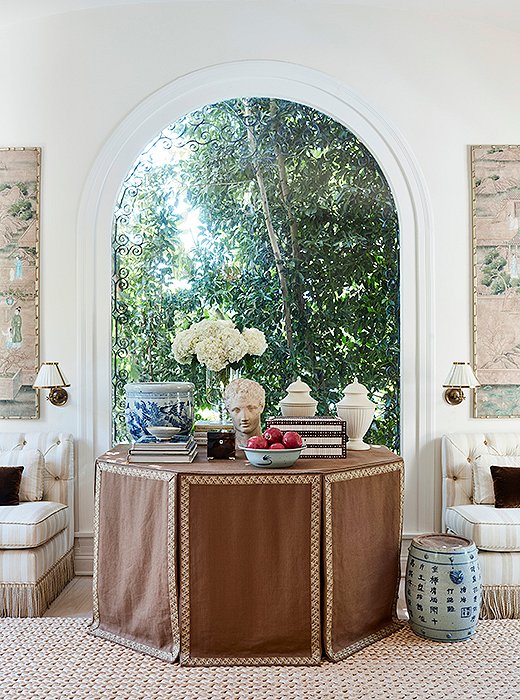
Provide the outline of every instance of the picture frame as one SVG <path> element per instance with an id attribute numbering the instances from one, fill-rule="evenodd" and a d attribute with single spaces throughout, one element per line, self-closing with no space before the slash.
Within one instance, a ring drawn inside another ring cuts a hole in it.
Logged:
<path id="1" fill-rule="evenodd" d="M 41 149 L 37 147 L 0 147 L 0 419 L 28 419 L 39 418 L 39 403 L 37 390 L 32 388 L 39 366 L 39 278 L 40 190 Z"/>
<path id="2" fill-rule="evenodd" d="M 474 391 L 474 418 L 520 418 L 520 145 L 471 145 L 471 166 L 473 254 L 473 359 L 475 372 L 481 386 Z"/>

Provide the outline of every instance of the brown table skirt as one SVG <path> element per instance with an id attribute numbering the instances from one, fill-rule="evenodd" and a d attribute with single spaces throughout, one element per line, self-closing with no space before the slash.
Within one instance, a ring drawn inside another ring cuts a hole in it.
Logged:
<path id="1" fill-rule="evenodd" d="M 238 460 L 234 463 L 197 461 L 196 465 L 128 465 L 121 447 L 100 458 L 96 465 L 94 608 L 92 633 L 171 662 L 179 659 L 183 665 L 319 664 L 323 652 L 331 661 L 341 659 L 398 629 L 396 607 L 400 576 L 400 546 L 402 522 L 403 462 L 387 450 L 373 450 L 346 460 L 306 460 L 287 470 L 255 469 Z"/>

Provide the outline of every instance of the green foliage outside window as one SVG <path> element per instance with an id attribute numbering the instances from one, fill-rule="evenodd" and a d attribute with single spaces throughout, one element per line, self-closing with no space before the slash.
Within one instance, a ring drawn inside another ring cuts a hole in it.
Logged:
<path id="1" fill-rule="evenodd" d="M 399 449 L 399 255 L 397 211 L 387 181 L 367 148 L 341 124 L 308 106 L 275 99 L 250 97 L 209 105 L 169 126 L 138 160 L 122 191 L 114 225 L 113 365 L 115 440 L 124 440 L 124 384 L 129 381 L 195 381 L 199 411 L 205 408 L 205 375 L 200 365 L 177 365 L 170 348 L 175 333 L 206 317 L 229 317 L 240 327 L 257 327 L 265 333 L 269 347 L 262 357 L 248 359 L 241 373 L 262 383 L 268 396 L 265 416 L 280 414 L 276 403 L 285 396 L 285 387 L 299 375 L 311 386 L 320 414 L 329 414 L 354 376 L 367 385 L 379 409 L 367 439 Z"/>

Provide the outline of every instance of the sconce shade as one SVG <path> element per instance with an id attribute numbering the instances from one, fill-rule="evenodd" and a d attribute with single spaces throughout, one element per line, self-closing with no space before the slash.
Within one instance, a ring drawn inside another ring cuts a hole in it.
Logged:
<path id="1" fill-rule="evenodd" d="M 33 385 L 34 388 L 44 388 L 65 387 L 69 387 L 70 385 L 59 367 L 57 362 L 44 362 L 41 366 Z"/>
<path id="2" fill-rule="evenodd" d="M 457 387 L 460 388 L 475 388 L 480 386 L 480 385 L 469 363 L 461 362 L 454 362 L 443 386 L 445 388 Z"/>

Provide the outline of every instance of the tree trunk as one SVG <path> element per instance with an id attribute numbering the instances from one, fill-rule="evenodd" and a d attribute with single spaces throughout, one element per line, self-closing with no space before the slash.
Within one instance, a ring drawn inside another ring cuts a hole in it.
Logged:
<path id="1" fill-rule="evenodd" d="M 270 244 L 272 249 L 282 294 L 284 319 L 289 354 L 293 355 L 293 338 L 292 323 L 289 302 L 289 292 L 277 235 L 273 226 L 264 178 L 256 156 L 257 148 L 256 139 L 252 129 L 246 120 L 245 124 L 250 148 L 253 167 L 260 194 L 263 215 L 268 233 Z M 249 117 L 251 114 L 248 103 L 244 101 L 244 108 L 245 116 Z"/>
<path id="2" fill-rule="evenodd" d="M 287 177 L 287 172 L 285 162 L 285 157 L 280 148 L 279 144 L 276 141 L 274 146 L 280 182 L 281 192 L 283 205 L 286 210 L 289 224 L 290 235 L 293 259 L 300 260 L 300 252 L 298 240 L 298 227 L 296 219 L 294 218 L 290 202 L 290 192 Z M 276 115 L 276 109 L 274 101 L 270 100 L 270 113 L 272 120 Z"/>
<path id="3" fill-rule="evenodd" d="M 291 242 L 292 256 L 296 263 L 296 269 L 298 270 L 298 265 L 301 260 L 301 253 L 298 238 L 298 223 L 292 211 L 290 196 L 290 190 L 287 177 L 287 171 L 285 157 L 279 144 L 276 140 L 274 146 L 280 183 L 281 197 L 283 205 L 287 213 Z M 310 364 L 309 368 L 314 377 L 316 371 L 316 361 L 314 345 L 306 329 L 306 323 L 302 328 L 302 333 Z M 307 309 L 300 282 L 295 281 L 293 286 L 300 317 L 302 319 L 307 318 Z M 274 101 L 270 100 L 270 116 L 274 120 L 276 113 L 276 107 Z"/>

